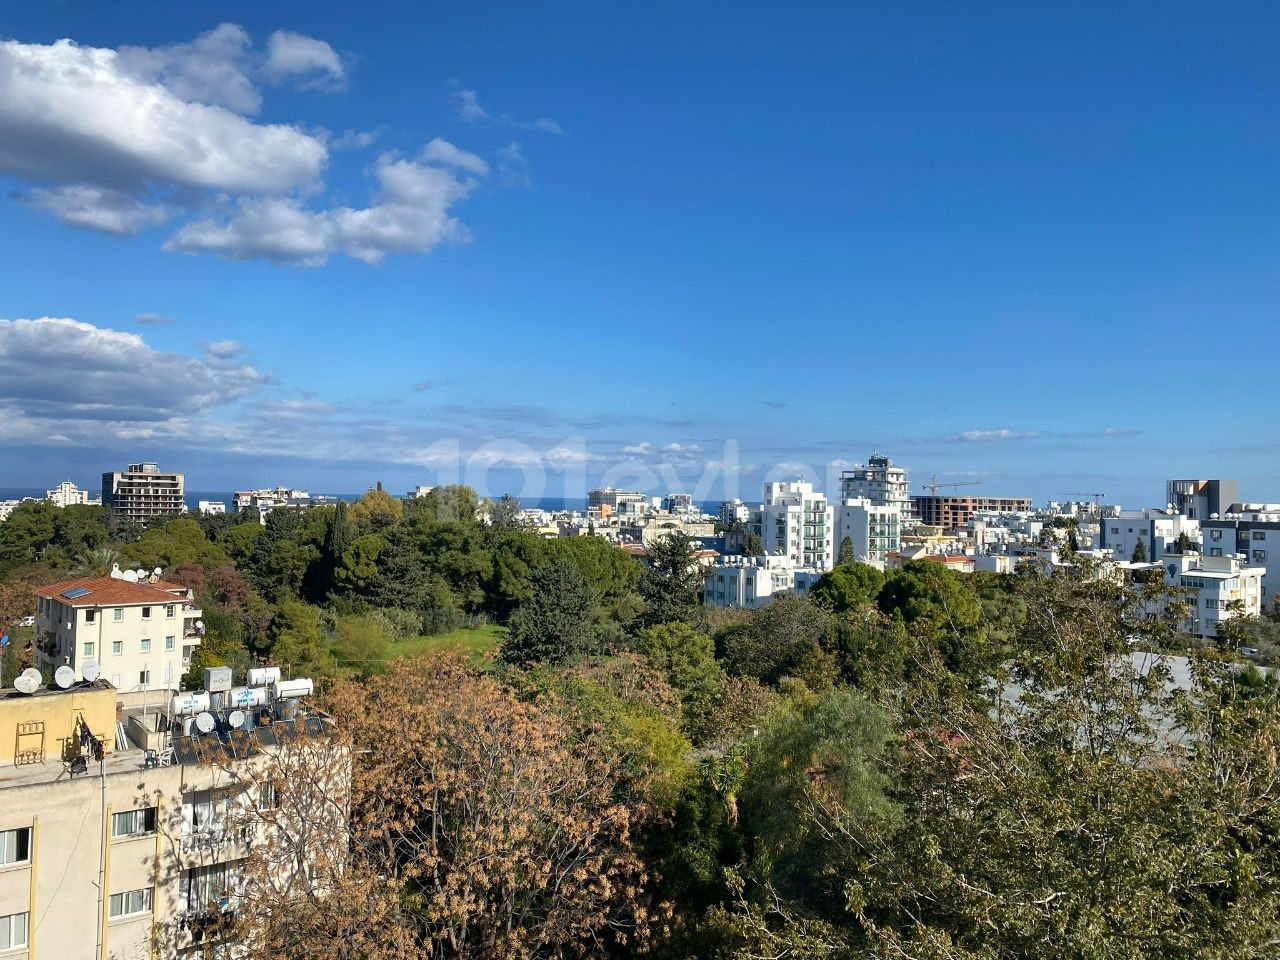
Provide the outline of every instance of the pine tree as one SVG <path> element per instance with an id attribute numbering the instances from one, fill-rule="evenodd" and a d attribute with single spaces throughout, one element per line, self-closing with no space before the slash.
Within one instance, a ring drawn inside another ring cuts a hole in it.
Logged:
<path id="1" fill-rule="evenodd" d="M 844 565 L 855 563 L 854 545 L 851 537 L 845 536 L 840 543 L 837 565 Z"/>
<path id="2" fill-rule="evenodd" d="M 1132 555 L 1131 562 L 1136 563 L 1142 563 L 1147 562 L 1147 555 L 1145 543 L 1141 538 L 1137 542 Z"/>
<path id="3" fill-rule="evenodd" d="M 595 596 L 576 565 L 564 558 L 536 569 L 530 578 L 531 594 L 517 609 L 510 622 L 510 633 L 501 646 L 501 658 L 506 662 L 523 666 L 540 663 L 559 665 L 576 663 L 592 651 L 595 639 L 594 620 Z"/>

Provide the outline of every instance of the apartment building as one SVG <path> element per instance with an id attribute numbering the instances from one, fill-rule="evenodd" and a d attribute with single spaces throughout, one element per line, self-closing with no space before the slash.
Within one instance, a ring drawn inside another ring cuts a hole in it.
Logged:
<path id="1" fill-rule="evenodd" d="M 323 716 L 309 714 L 293 700 L 287 709 L 269 688 L 255 688 L 256 710 L 210 712 L 186 734 L 180 717 L 118 709 L 117 692 L 103 679 L 29 693 L 0 689 L 0 954 L 7 960 L 130 960 L 154 957 L 248 956 L 238 945 L 208 942 L 241 900 L 246 865 L 257 849 L 274 850 L 297 828 L 291 821 L 296 784 L 279 783 L 280 757 L 304 737 L 326 738 L 331 729 Z M 332 810 L 341 811 L 346 781 L 345 755 L 332 753 L 321 786 L 337 798 Z"/>
<path id="2" fill-rule="evenodd" d="M 60 483 L 53 489 L 46 492 L 46 499 L 59 508 L 63 508 L 74 505 L 96 505 L 101 502 L 92 495 L 89 490 L 81 489 L 73 482 L 67 480 Z"/>
<path id="3" fill-rule="evenodd" d="M 182 515 L 185 511 L 184 490 L 185 479 L 182 473 L 162 472 L 155 462 L 143 462 L 129 465 L 128 470 L 104 473 L 102 479 L 101 502 L 120 520 L 142 523 L 155 517 Z"/>
<path id="4" fill-rule="evenodd" d="M 692 494 L 682 493 L 669 493 L 662 499 L 662 511 L 671 514 L 689 514 L 695 512 Z"/>
<path id="5" fill-rule="evenodd" d="M 83 667 L 88 660 L 99 664 L 102 677 L 119 691 L 176 691 L 203 634 L 202 614 L 186 587 L 161 580 L 155 575 L 140 577 L 135 571 L 118 572 L 106 577 L 83 577 L 38 588 L 35 631 L 35 666 L 48 671 L 67 664 L 74 670 L 77 680 L 84 679 Z"/>
<path id="6" fill-rule="evenodd" d="M 901 549 L 900 513 L 896 505 L 877 504 L 866 498 L 845 499 L 836 509 L 835 549 L 838 556 L 845 539 L 850 538 L 855 561 L 883 567 L 890 554 L 897 554 Z"/>
<path id="7" fill-rule="evenodd" d="M 1173 511 L 1191 519 L 1208 520 L 1215 514 L 1222 514 L 1228 511 L 1230 505 L 1238 500 L 1238 483 L 1234 480 L 1168 480 L 1166 484 L 1166 503 Z"/>
<path id="8" fill-rule="evenodd" d="M 876 505 L 894 507 L 899 511 L 900 524 L 904 526 L 913 521 L 911 498 L 909 492 L 908 473 L 905 468 L 894 465 L 892 460 L 874 450 L 867 463 L 843 471 L 840 478 L 840 502 L 852 499 L 865 499 Z"/>
<path id="9" fill-rule="evenodd" d="M 1183 627 L 1187 632 L 1212 639 L 1218 635 L 1218 624 L 1237 616 L 1257 616 L 1262 609 L 1262 583 L 1266 568 L 1257 565 L 1247 566 L 1236 556 L 1170 555 L 1163 560 L 1166 583 L 1185 589 L 1192 610 Z"/>
<path id="10" fill-rule="evenodd" d="M 817 568 L 796 565 L 789 556 L 765 556 L 760 557 L 727 557 L 710 567 L 703 588 L 703 605 L 727 609 L 749 609 L 761 606 L 779 595 L 786 593 L 806 594 L 823 574 Z"/>
<path id="11" fill-rule="evenodd" d="M 1012 498 L 965 496 L 919 495 L 910 497 L 915 518 L 924 525 L 936 526 L 951 530 L 958 530 L 966 527 L 978 514 L 1013 514 L 1030 513 L 1034 508 L 1031 498 Z"/>
<path id="12" fill-rule="evenodd" d="M 834 563 L 834 512 L 823 493 L 814 490 L 812 484 L 806 481 L 766 482 L 763 489 L 764 498 L 757 521 L 753 524 L 767 554 L 788 557 L 798 566 L 812 567 L 821 571 L 830 570 Z"/>
<path id="13" fill-rule="evenodd" d="M 1179 542 L 1184 536 L 1198 552 L 1201 538 L 1201 522 L 1185 514 L 1149 509 L 1138 511 L 1121 511 L 1100 521 L 1100 547 L 1110 551 L 1118 560 L 1132 560 L 1139 542 L 1143 545 L 1143 552 L 1148 562 L 1160 562 L 1167 553 L 1180 553 Z M 1220 550 L 1215 556 L 1222 556 Z"/>
<path id="14" fill-rule="evenodd" d="M 600 516 L 607 517 L 614 514 L 628 512 L 632 513 L 643 512 L 649 503 L 649 499 L 643 492 L 622 490 L 611 486 L 590 490 L 588 496 L 588 510 L 597 512 Z"/>
<path id="15" fill-rule="evenodd" d="M 1202 551 L 1208 557 L 1226 556 L 1237 554 L 1245 565 L 1262 567 L 1264 571 L 1262 586 L 1262 603 L 1265 608 L 1275 610 L 1280 603 L 1280 504 L 1234 503 L 1219 517 L 1201 521 Z"/>

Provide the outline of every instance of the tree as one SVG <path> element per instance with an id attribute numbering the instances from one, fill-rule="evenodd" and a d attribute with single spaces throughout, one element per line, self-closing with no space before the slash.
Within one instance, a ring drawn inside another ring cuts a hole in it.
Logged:
<path id="1" fill-rule="evenodd" d="M 649 626 L 666 622 L 695 620 L 700 609 L 701 593 L 705 572 L 699 561 L 699 549 L 697 543 L 683 531 L 675 531 L 652 542 L 646 549 L 648 566 L 639 580 L 639 592 L 647 607 L 641 619 L 644 625 Z"/>
<path id="2" fill-rule="evenodd" d="M 643 947 L 654 916 L 645 901 L 647 875 L 631 837 L 641 812 L 614 800 L 619 773 L 614 759 L 597 739 L 582 735 L 546 701 L 523 702 L 493 679 L 446 657 L 399 663 L 364 683 L 337 682 L 325 705 L 352 760 L 347 830 L 334 820 L 328 833 L 271 850 L 253 869 L 256 895 L 237 914 L 240 935 L 267 955 L 292 960 L 491 958 L 498 960 L 601 956 L 623 944 Z M 349 852 L 339 860 L 321 856 L 316 882 L 282 891 L 264 881 L 275 865 L 302 853 L 304 844 Z M 300 774 L 278 777 L 286 810 L 313 779 Z M 309 815 L 289 819 L 310 824 Z"/>
<path id="3" fill-rule="evenodd" d="M 267 636 L 273 661 L 287 667 L 296 675 L 327 672 L 331 663 L 331 657 L 322 627 L 319 612 L 315 607 L 298 601 L 286 601 L 279 606 L 271 620 Z"/>
<path id="4" fill-rule="evenodd" d="M 1140 538 L 1137 541 L 1132 554 L 1131 562 L 1136 563 L 1143 563 L 1147 562 L 1147 552 L 1144 540 Z"/>
<path id="5" fill-rule="evenodd" d="M 1186 531 L 1181 531 L 1178 536 L 1176 544 L 1176 552 L 1180 554 L 1185 554 L 1190 552 L 1193 547 L 1190 537 Z"/>
<path id="6" fill-rule="evenodd" d="M 514 496 L 507 494 L 488 504 L 487 515 L 490 528 L 495 532 L 503 532 L 522 529 L 526 526 L 521 517 L 523 506 Z"/>
<path id="7" fill-rule="evenodd" d="M 868 564 L 852 563 L 838 566 L 822 575 L 810 591 L 810 597 L 840 615 L 859 611 L 864 612 L 874 606 L 876 598 L 885 583 L 885 575 L 878 569 Z"/>
<path id="8" fill-rule="evenodd" d="M 347 502 L 339 501 L 328 524 L 324 546 L 323 558 L 330 577 L 343 565 L 345 555 L 358 535 L 355 524 L 350 517 Z"/>
<path id="9" fill-rule="evenodd" d="M 752 678 L 774 686 L 786 677 L 801 679 L 812 688 L 819 689 L 830 685 L 838 676 L 838 667 L 828 651 L 833 639 L 834 617 L 805 596 L 785 594 L 754 610 L 742 621 L 718 633 L 716 639 L 725 670 L 731 675 Z"/>
<path id="10" fill-rule="evenodd" d="M 713 640 L 683 622 L 651 626 L 642 634 L 639 649 L 648 661 L 664 676 L 680 697 L 683 716 L 683 728 L 693 743 L 700 744 L 710 741 L 720 731 L 719 702 L 726 680 L 724 672 L 716 660 Z"/>
<path id="11" fill-rule="evenodd" d="M 379 488 L 366 491 L 349 509 L 350 521 L 361 530 L 367 532 L 380 532 L 398 523 L 404 516 L 404 502 Z"/>
<path id="12" fill-rule="evenodd" d="M 366 676 L 383 670 L 390 659 L 390 640 L 383 621 L 373 615 L 341 617 L 335 624 L 333 650 L 338 664 L 361 676 Z"/>
<path id="13" fill-rule="evenodd" d="M 743 555 L 751 557 L 763 556 L 765 553 L 763 542 L 758 534 L 752 533 L 748 533 L 745 539 L 743 549 Z"/>
<path id="14" fill-rule="evenodd" d="M 224 550 L 218 545 L 207 540 L 199 521 L 183 516 L 147 530 L 137 542 L 127 545 L 122 552 L 126 562 L 142 564 L 147 567 L 159 566 L 165 568 L 182 564 L 196 564 L 209 568 L 226 564 L 229 560 Z"/>
<path id="15" fill-rule="evenodd" d="M 942 653 L 949 670 L 973 676 L 981 675 L 988 668 L 991 652 L 987 646 L 981 605 L 962 576 L 930 560 L 911 560 L 890 573 L 877 596 L 877 605 L 887 616 L 901 618 L 913 635 L 936 646 Z"/>
<path id="16" fill-rule="evenodd" d="M 856 556 L 854 550 L 854 544 L 851 536 L 844 536 L 840 542 L 838 555 L 837 564 L 841 566 L 852 564 L 856 561 Z"/>
<path id="17" fill-rule="evenodd" d="M 110 574 L 113 568 L 119 565 L 121 561 L 120 551 L 110 547 L 98 547 L 77 555 L 75 559 L 73 570 L 77 575 L 88 576 L 105 576 Z"/>
<path id="18" fill-rule="evenodd" d="M 508 663 L 525 666 L 536 663 L 567 664 L 576 662 L 592 651 L 595 645 L 594 612 L 595 597 L 577 567 L 569 560 L 559 559 L 539 568 L 532 575 L 530 596 L 517 609 L 510 622 L 510 632 L 501 645 L 499 656 Z"/>

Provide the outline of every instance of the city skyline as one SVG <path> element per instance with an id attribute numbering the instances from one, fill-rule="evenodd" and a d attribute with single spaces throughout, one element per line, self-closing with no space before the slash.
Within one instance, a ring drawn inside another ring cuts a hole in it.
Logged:
<path id="1" fill-rule="evenodd" d="M 12 10 L 0 39 L 0 253 L 8 267 L 0 318 L 0 487 L 45 486 L 150 459 L 186 472 L 191 490 L 284 483 L 342 492 L 481 478 L 486 493 L 521 492 L 522 469 L 542 472 L 545 497 L 652 474 L 654 490 L 687 488 L 736 463 L 736 490 L 706 484 L 705 498 L 756 497 L 764 480 L 826 475 L 879 449 L 911 469 L 914 493 L 930 478 L 985 481 L 972 492 L 1046 499 L 1096 490 L 1123 504 L 1154 504 L 1169 476 L 1235 476 L 1245 499 L 1280 500 L 1271 405 L 1216 372 L 1213 332 L 1231 349 L 1270 333 L 1279 133 L 1266 124 L 1280 72 L 1264 41 L 1280 12 L 1262 5 L 1156 20 L 1118 11 L 1087 19 L 999 4 L 983 19 L 937 4 L 906 11 L 813 8 L 782 23 L 764 5 L 735 7 L 735 20 L 669 5 L 647 8 L 644 21 L 586 7 L 457 11 L 442 19 L 411 6 L 271 10 L 230 3 L 213 13 L 141 3 L 120 14 L 74 3 Z M 140 97 L 157 106 L 147 124 L 130 111 Z"/>

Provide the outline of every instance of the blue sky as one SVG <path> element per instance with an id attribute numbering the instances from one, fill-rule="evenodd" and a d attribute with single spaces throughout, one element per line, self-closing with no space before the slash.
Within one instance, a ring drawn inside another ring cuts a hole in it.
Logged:
<path id="1" fill-rule="evenodd" d="M 148 458 L 185 470 L 197 490 L 292 482 L 330 491 L 464 479 L 495 493 L 558 494 L 604 480 L 754 498 L 764 477 L 823 477 L 879 448 L 913 469 L 913 481 L 980 479 L 993 496 L 1098 491 L 1127 504 L 1159 502 L 1166 476 L 1237 476 L 1248 498 L 1279 500 L 1276 387 L 1267 367 L 1279 286 L 1280 65 L 1272 48 L 1280 17 L 1275 5 L 807 4 L 485 4 L 466 9 L 407 4 L 62 4 L 15 6 L 0 25 L 0 124 L 0 485 L 45 485 Z"/>

